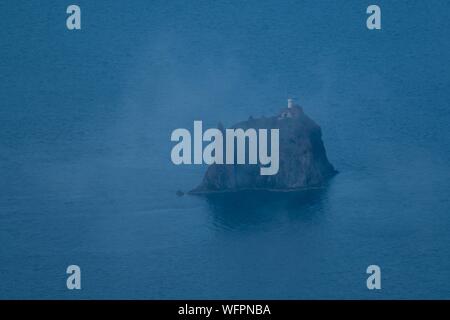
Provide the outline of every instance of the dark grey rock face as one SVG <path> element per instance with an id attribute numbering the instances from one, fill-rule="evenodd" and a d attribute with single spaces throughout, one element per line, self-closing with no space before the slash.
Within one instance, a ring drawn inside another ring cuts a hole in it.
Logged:
<path id="1" fill-rule="evenodd" d="M 213 164 L 209 166 L 200 185 L 190 193 L 204 193 L 249 190 L 265 190 L 288 191 L 320 186 L 329 178 L 338 173 L 328 160 L 321 136 L 321 128 L 303 112 L 302 108 L 298 106 L 281 110 L 281 114 L 268 118 L 251 119 L 237 124 L 231 128 L 241 128 L 245 130 L 250 128 L 259 129 L 279 129 L 279 172 L 274 175 L 260 175 L 260 165 Z"/>

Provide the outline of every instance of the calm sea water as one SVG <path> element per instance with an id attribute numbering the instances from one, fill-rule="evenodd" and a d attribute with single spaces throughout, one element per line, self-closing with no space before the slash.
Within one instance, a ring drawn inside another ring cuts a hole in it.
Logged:
<path id="1" fill-rule="evenodd" d="M 1 4 L 0 80 L 0 298 L 136 298 L 140 299 L 169 298 L 450 298 L 450 183 L 450 108 L 450 29 L 448 17 L 450 5 L 447 1 L 378 1 L 382 9 L 382 31 L 368 31 L 365 26 L 367 4 L 362 1 L 248 1 L 242 2 L 180 1 L 78 1 L 82 11 L 82 31 L 65 30 L 65 4 L 58 1 Z M 285 104 L 290 94 L 321 127 L 330 162 L 341 172 L 323 188 L 302 193 L 218 195 L 210 198 L 189 196 L 177 197 L 175 191 L 193 189 L 201 180 L 205 167 L 175 166 L 170 162 L 170 133 L 178 127 L 192 128 L 193 120 L 202 120 L 209 128 L 221 121 L 227 126 L 252 116 L 272 115 Z M 382 290 L 374 292 L 366 289 L 366 269 L 369 264 L 378 264 L 382 271 Z M 66 290 L 66 266 L 76 264 L 82 268 L 82 291 Z"/>

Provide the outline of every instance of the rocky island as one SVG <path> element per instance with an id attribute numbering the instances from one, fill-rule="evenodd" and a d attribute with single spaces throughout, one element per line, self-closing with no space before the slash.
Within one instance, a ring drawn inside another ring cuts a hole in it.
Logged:
<path id="1" fill-rule="evenodd" d="M 291 191 L 319 187 L 328 179 L 337 173 L 333 166 L 328 160 L 322 137 L 321 128 L 311 119 L 306 115 L 301 107 L 294 104 L 290 98 L 287 107 L 282 109 L 279 114 L 271 117 L 252 118 L 236 124 L 231 128 L 239 128 L 246 130 L 250 128 L 259 129 L 279 129 L 279 171 L 274 175 L 260 175 L 259 165 L 214 164 L 209 166 L 199 186 L 188 193 L 195 194 L 203 194 L 219 192 L 231 192 L 251 190 Z"/>

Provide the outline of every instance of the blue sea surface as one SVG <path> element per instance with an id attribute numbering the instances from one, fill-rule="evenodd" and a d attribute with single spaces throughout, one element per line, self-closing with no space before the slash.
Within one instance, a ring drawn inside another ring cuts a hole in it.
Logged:
<path id="1" fill-rule="evenodd" d="M 382 30 L 366 29 L 366 1 L 94 1 L 78 0 L 82 13 L 82 30 L 70 31 L 66 29 L 66 2 L 11 1 L 0 4 L 0 288 L 0 299 L 206 299 L 406 299 L 450 298 L 450 89 L 450 1 L 378 1 L 382 14 Z M 206 166 L 175 166 L 170 160 L 170 133 L 177 128 L 192 128 L 194 120 L 202 120 L 205 127 L 215 127 L 220 120 L 226 127 L 247 118 L 274 115 L 284 106 L 291 95 L 320 126 L 330 162 L 341 172 L 322 188 L 298 193 L 249 193 L 177 197 L 176 190 L 190 190 L 200 183 Z M 82 290 L 66 289 L 66 268 L 73 263 L 82 269 Z M 373 264 L 381 266 L 382 290 L 366 289 L 366 267 Z"/>

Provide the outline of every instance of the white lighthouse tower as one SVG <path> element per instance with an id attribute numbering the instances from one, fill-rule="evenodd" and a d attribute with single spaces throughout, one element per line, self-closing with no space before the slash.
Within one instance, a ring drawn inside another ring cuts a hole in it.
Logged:
<path id="1" fill-rule="evenodd" d="M 293 99 L 289 98 L 288 99 L 288 108 L 291 109 L 293 105 Z"/>

